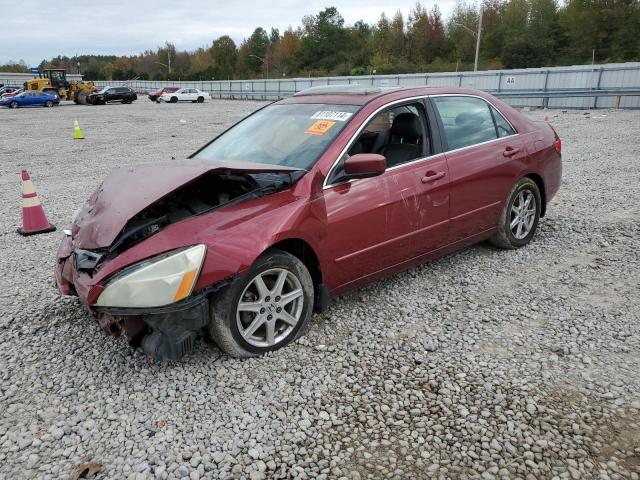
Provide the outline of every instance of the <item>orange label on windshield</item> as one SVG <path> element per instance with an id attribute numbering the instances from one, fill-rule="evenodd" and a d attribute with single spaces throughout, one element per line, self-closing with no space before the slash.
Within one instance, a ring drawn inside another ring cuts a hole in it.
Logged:
<path id="1" fill-rule="evenodd" d="M 306 134 L 319 135 L 323 135 L 330 129 L 335 125 L 335 121 L 318 120 L 311 125 L 305 132 Z"/>

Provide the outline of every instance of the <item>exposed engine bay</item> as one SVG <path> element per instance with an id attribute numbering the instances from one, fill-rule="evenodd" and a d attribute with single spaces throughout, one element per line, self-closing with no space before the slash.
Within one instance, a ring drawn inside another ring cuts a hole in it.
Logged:
<path id="1" fill-rule="evenodd" d="M 129 220 L 115 240 L 108 248 L 87 250 L 76 249 L 75 254 L 76 269 L 92 274 L 103 261 L 114 257 L 136 244 L 151 236 L 165 227 L 191 217 L 208 213 L 219 208 L 277 192 L 291 186 L 305 172 L 277 173 L 266 172 L 254 173 L 222 172 L 207 172 L 193 181 L 181 187 L 145 208 Z"/>

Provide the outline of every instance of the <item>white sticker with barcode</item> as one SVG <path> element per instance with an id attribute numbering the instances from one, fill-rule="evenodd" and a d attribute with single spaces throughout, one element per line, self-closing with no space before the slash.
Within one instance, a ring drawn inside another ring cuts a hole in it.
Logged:
<path id="1" fill-rule="evenodd" d="M 349 112 L 333 111 L 318 111 L 311 116 L 311 119 L 318 120 L 328 120 L 339 121 L 343 122 L 349 119 L 353 114 Z"/>

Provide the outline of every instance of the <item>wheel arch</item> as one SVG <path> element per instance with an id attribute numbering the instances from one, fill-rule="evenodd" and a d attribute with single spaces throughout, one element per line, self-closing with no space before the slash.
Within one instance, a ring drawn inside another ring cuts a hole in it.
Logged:
<path id="1" fill-rule="evenodd" d="M 286 238 L 288 239 L 281 240 L 269 247 L 284 251 L 298 258 L 305 265 L 309 272 L 315 285 L 319 285 L 322 284 L 322 271 L 318 257 L 314 250 L 308 242 L 300 238 Z"/>
<path id="2" fill-rule="evenodd" d="M 331 295 L 329 290 L 323 282 L 323 275 L 320 261 L 318 256 L 311 245 L 306 241 L 300 238 L 289 238 L 281 240 L 270 246 L 268 250 L 272 248 L 284 251 L 296 257 L 305 265 L 311 276 L 314 288 L 314 310 L 321 312 L 327 309 L 331 301 Z"/>
<path id="3" fill-rule="evenodd" d="M 546 197 L 546 193 L 544 181 L 541 176 L 535 173 L 529 173 L 523 176 L 529 178 L 535 182 L 540 192 L 541 202 L 541 210 L 540 217 L 544 217 L 546 213 L 547 202 Z"/>

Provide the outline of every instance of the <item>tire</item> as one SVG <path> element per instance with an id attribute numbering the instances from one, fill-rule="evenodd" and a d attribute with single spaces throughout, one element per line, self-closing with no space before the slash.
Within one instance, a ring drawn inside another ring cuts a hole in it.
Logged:
<path id="1" fill-rule="evenodd" d="M 45 106 L 49 108 L 53 107 L 53 102 L 51 101 L 47 101 L 45 104 Z"/>
<path id="2" fill-rule="evenodd" d="M 258 258 L 244 278 L 238 279 L 212 300 L 209 330 L 211 337 L 221 350 L 234 357 L 252 357 L 282 348 L 305 333 L 312 315 L 314 294 L 313 282 L 305 265 L 296 257 L 290 254 L 273 248 Z M 277 279 L 283 279 L 281 293 L 297 295 L 285 303 L 279 303 L 281 297 L 274 290 L 278 288 Z M 255 307 L 259 311 L 237 310 L 242 298 L 249 308 Z M 261 294 L 255 281 L 262 277 L 262 284 L 266 287 Z M 288 313 L 288 320 L 284 321 L 280 316 Z"/>
<path id="3" fill-rule="evenodd" d="M 76 103 L 81 105 L 85 105 L 89 103 L 88 98 L 88 94 L 87 90 L 81 89 L 77 91 L 75 98 Z"/>
<path id="4" fill-rule="evenodd" d="M 528 244 L 535 234 L 539 221 L 542 205 L 540 192 L 536 183 L 528 177 L 525 177 L 516 183 L 511 192 L 501 214 L 498 231 L 494 236 L 490 238 L 490 243 L 500 248 L 509 249 L 514 249 L 522 247 Z M 521 204 L 524 204 L 526 211 L 525 215 L 520 217 L 522 211 Z M 532 209 L 531 202 L 536 202 Z"/>
<path id="5" fill-rule="evenodd" d="M 10 103 L 10 108 L 17 109 L 15 108 L 19 108 L 19 103 L 15 101 L 14 101 Z"/>
<path id="6" fill-rule="evenodd" d="M 200 96 L 197 99 L 197 103 L 203 103 L 204 101 L 204 97 Z"/>
<path id="7" fill-rule="evenodd" d="M 170 102 L 171 103 L 176 103 L 178 102 L 178 98 L 174 96 L 175 97 L 171 97 Z"/>

